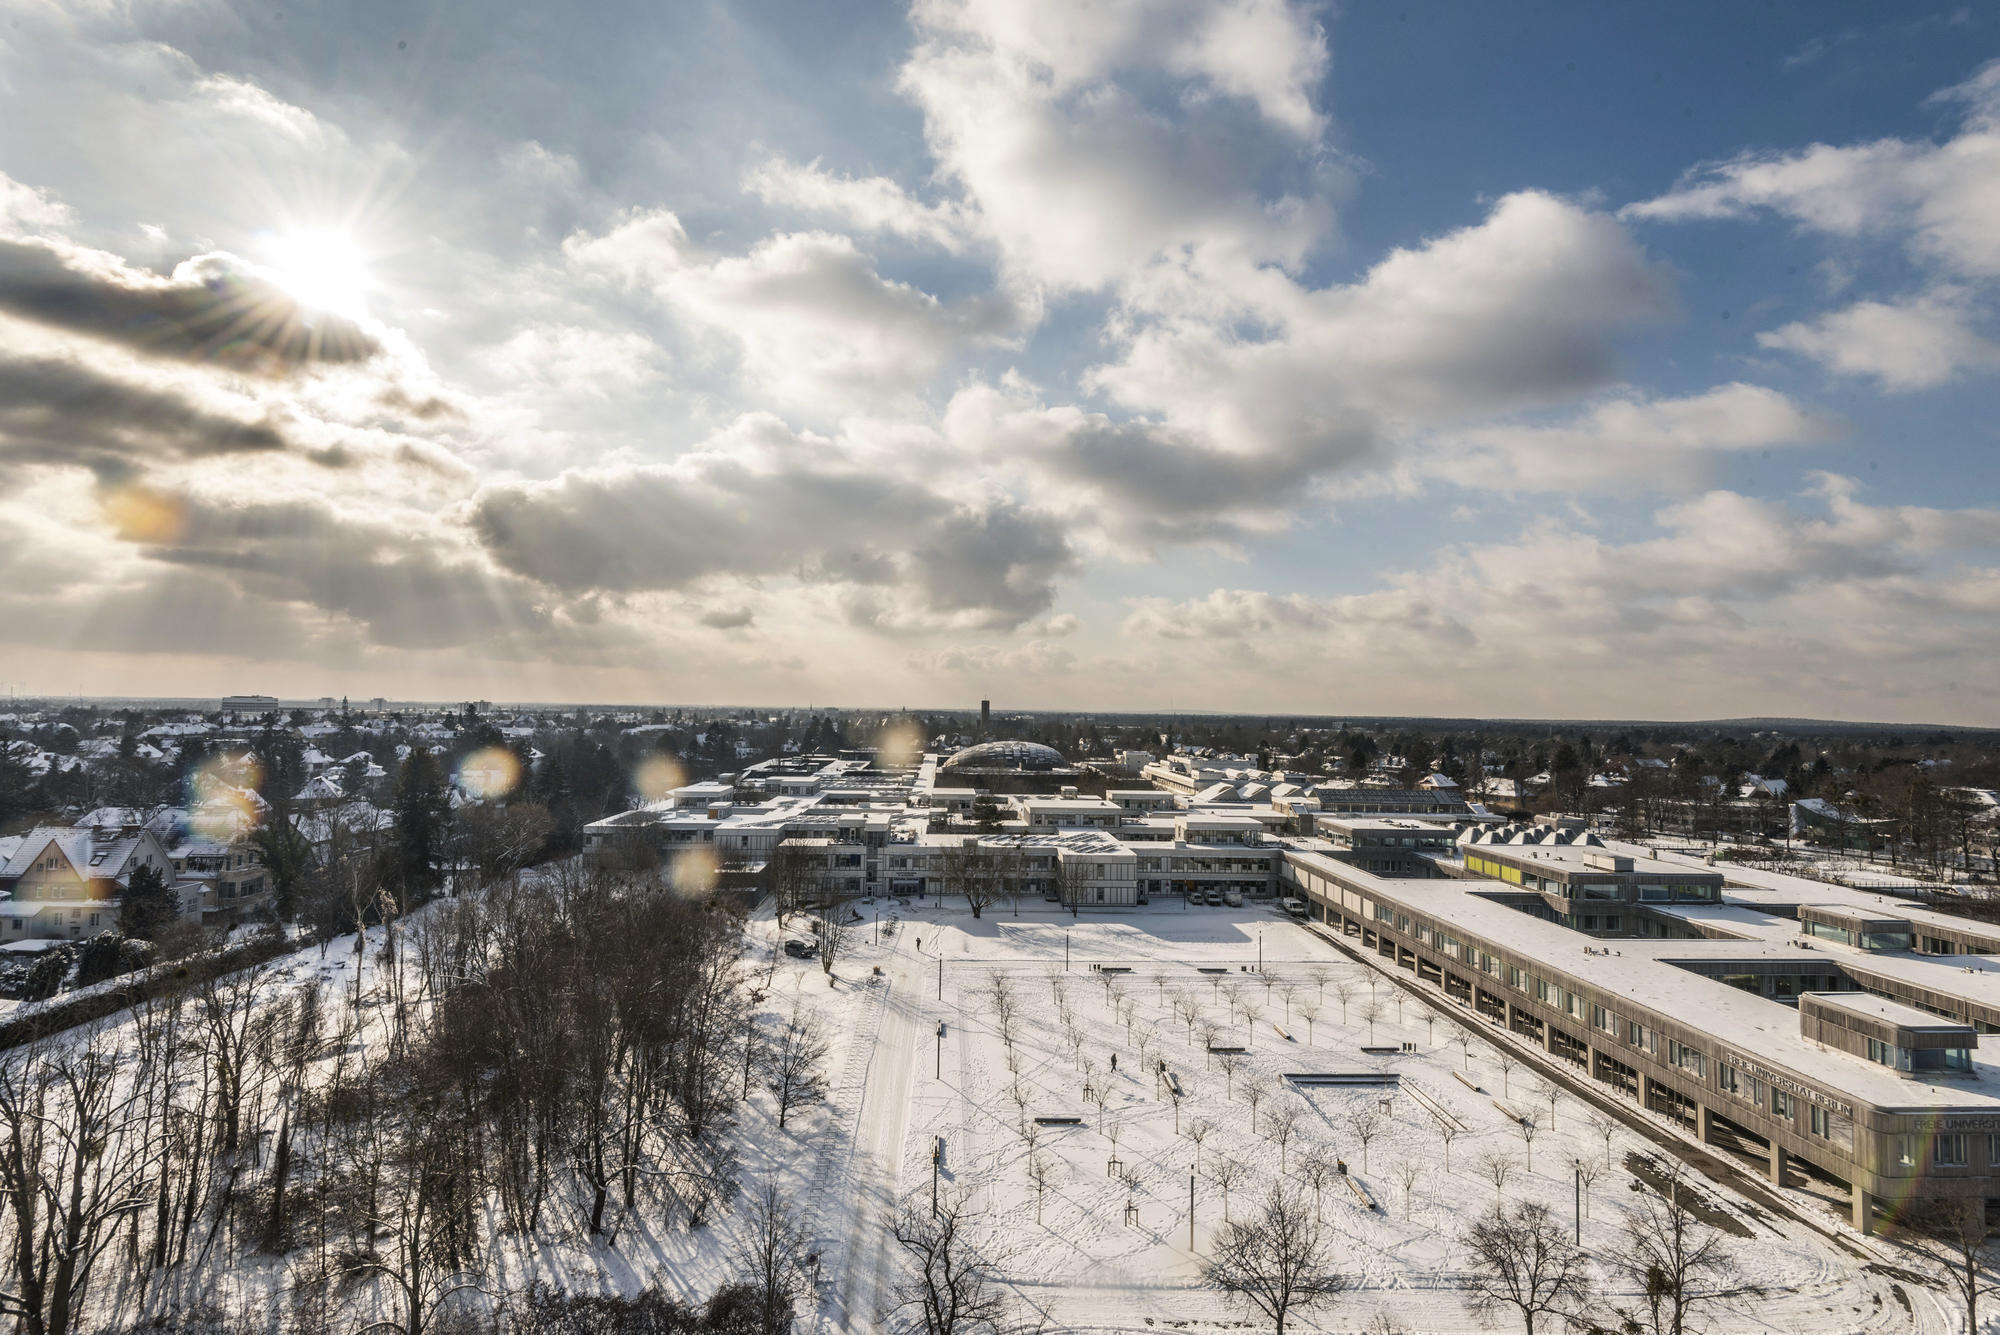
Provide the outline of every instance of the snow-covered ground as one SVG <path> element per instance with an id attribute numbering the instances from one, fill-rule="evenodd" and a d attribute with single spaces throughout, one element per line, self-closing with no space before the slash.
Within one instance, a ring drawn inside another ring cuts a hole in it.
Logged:
<path id="1" fill-rule="evenodd" d="M 1382 1313 L 1413 1333 L 1485 1330 L 1463 1305 L 1461 1229 L 1496 1198 L 1541 1200 L 1570 1220 L 1576 1159 L 1601 1166 L 1585 1198 L 1585 1245 L 1607 1250 L 1636 1186 L 1626 1164 L 1659 1148 L 1622 1123 L 1604 1140 L 1575 1096 L 1560 1095 L 1552 1115 L 1530 1069 L 1501 1070 L 1501 1034 L 1439 998 L 1422 1001 L 1304 927 L 1263 908 L 1144 907 L 1072 919 L 1043 904 L 967 911 L 884 901 L 863 906 L 829 985 L 816 960 L 795 961 L 775 951 L 783 935 L 768 910 L 752 918 L 750 957 L 769 1024 L 802 995 L 833 1033 L 826 1103 L 794 1112 L 781 1130 L 769 1090 L 756 1090 L 735 1122 L 742 1200 L 769 1181 L 805 1216 L 819 1256 L 822 1302 L 806 1331 L 882 1330 L 900 1258 L 885 1225 L 906 1194 L 928 1197 L 935 1145 L 940 1189 L 971 1193 L 975 1244 L 992 1260 L 1022 1312 L 1055 1331 L 1243 1330 L 1246 1316 L 1198 1277 L 1205 1243 L 1225 1217 L 1216 1165 L 1241 1164 L 1227 1207 L 1248 1210 L 1275 1177 L 1309 1190 L 1303 1166 L 1317 1147 L 1346 1161 L 1348 1180 L 1332 1176 L 1319 1197 L 1354 1288 L 1329 1307 L 1293 1319 L 1297 1330 L 1358 1331 Z M 1761 1288 L 1713 1320 L 1719 1331 L 1956 1331 L 1959 1322 L 1937 1294 L 1866 1266 L 1908 1264 L 1889 1243 L 1855 1237 L 1821 1198 L 1788 1189 L 1785 1212 L 1705 1182 L 1744 1236 L 1731 1239 L 1743 1279 Z M 492 1293 L 517 1292 L 538 1281 L 573 1291 L 631 1292 L 649 1284 L 701 1298 L 732 1277 L 741 1213 L 726 1207 L 693 1232 L 655 1196 L 615 1221 L 609 1240 L 590 1240 L 574 1200 L 533 1240 L 503 1232 L 496 1209 L 486 1268 Z M 110 1281 L 92 1295 L 99 1316 L 174 1309 L 199 1295 L 222 1296 L 238 1309 L 282 1314 L 289 1263 L 242 1252 L 138 1295 Z M 381 1043 L 388 1009 L 376 951 L 356 956 L 350 938 L 276 961 L 269 982 L 274 992 L 318 978 L 334 1000 L 363 996 L 357 1049 Z M 1286 1074 L 1387 1071 L 1396 1087 L 1300 1089 Z M 1012 1063 L 994 1012 L 996 979 L 1016 1001 Z M 1247 1049 L 1234 1072 L 1207 1051 L 1210 1040 Z M 1040 1208 L 1028 1165 L 1039 1153 L 1050 1166 Z M 1538 1121 L 1532 1147 L 1497 1099 Z M 1036 1116 L 1078 1116 L 1082 1124 L 1025 1131 Z M 1355 1123 L 1372 1113 L 1382 1125 L 1364 1149 Z M 1294 1133 L 1282 1148 L 1270 1129 L 1289 1109 Z M 1184 1091 L 1177 1118 L 1159 1062 Z M 1499 1189 L 1485 1168 L 1498 1155 L 1510 1164 Z M 1188 1218 L 1189 1169 L 1196 1168 L 1193 1247 Z M 1441 1120 L 1463 1124 L 1446 1157 Z M 1450 1041 L 1463 1019 L 1474 1038 L 1465 1048 Z M 1102 1109 L 1085 1099 L 1085 1084 L 1108 1092 Z"/>
<path id="2" fill-rule="evenodd" d="M 842 958 L 842 984 L 824 997 L 845 1035 L 812 1169 L 828 1282 L 822 1329 L 872 1330 L 889 1297 L 893 1243 L 884 1244 L 883 1216 L 903 1192 L 928 1197 L 934 1147 L 941 1189 L 971 1193 L 977 1245 L 993 1258 L 1019 1304 L 1063 1331 L 1237 1328 L 1247 1315 L 1198 1279 L 1204 1242 L 1225 1217 L 1216 1164 L 1242 1165 L 1227 1205 L 1248 1210 L 1275 1177 L 1309 1190 L 1301 1166 L 1317 1146 L 1344 1159 L 1354 1187 L 1334 1176 L 1320 1196 L 1354 1289 L 1295 1328 L 1356 1331 L 1381 1312 L 1414 1332 L 1486 1329 L 1462 1303 L 1463 1227 L 1497 1198 L 1539 1200 L 1572 1221 L 1577 1159 L 1597 1166 L 1582 1220 L 1586 1247 L 1608 1254 L 1636 1185 L 1627 1156 L 1659 1156 L 1659 1147 L 1621 1123 L 1605 1138 L 1590 1120 L 1593 1109 L 1565 1092 L 1552 1112 L 1532 1070 L 1503 1071 L 1495 1044 L 1511 1041 L 1439 998 L 1429 1006 L 1302 926 L 1258 907 L 1186 909 L 1177 903 L 1073 920 L 1039 904 L 1017 916 L 1002 904 L 977 921 L 962 909 L 891 906 L 901 923 L 879 947 L 866 939 Z M 1713 1204 L 1737 1222 L 1731 1250 L 1744 1280 L 1762 1289 L 1715 1315 L 1716 1329 L 1752 1331 L 1955 1330 L 1940 1296 L 1864 1268 L 1875 1257 L 1897 1264 L 1893 1247 L 1846 1232 L 1823 1200 L 1795 1190 L 1784 1197 L 1810 1224 L 1705 1181 Z M 1287 1074 L 1394 1071 L 1396 1086 L 1302 1089 Z M 1001 978 L 1017 1000 L 1012 1067 L 991 996 Z M 1220 1024 L 1215 1043 L 1247 1047 L 1233 1073 L 1208 1053 L 1204 1024 Z M 1050 1165 L 1040 1210 L 1028 1165 L 1039 1152 Z M 1156 1067 L 1163 1061 L 1185 1094 L 1177 1114 Z M 1498 1100 L 1537 1123 L 1531 1146 Z M 1608 1303 L 1630 1303 L 1630 1289 L 1605 1273 Z M 1382 1125 L 1364 1149 L 1355 1122 L 1372 1114 Z M 1035 1116 L 1081 1116 L 1077 1127 L 1035 1127 Z M 1292 1139 L 1282 1148 L 1271 1132 L 1274 1117 L 1293 1120 Z M 1475 1036 L 1468 1049 L 1450 1041 L 1462 1018 Z M 1189 1246 L 1189 1170 L 1195 1169 L 1194 1240 Z M 1460 1123 L 1445 1167 L 1444 1118 Z M 1509 1164 L 1498 1190 L 1487 1167 L 1497 1155 Z M 1086 1083 L 1110 1093 L 1102 1110 L 1085 1098 Z M 818 984 L 817 964 L 786 965 Z"/>

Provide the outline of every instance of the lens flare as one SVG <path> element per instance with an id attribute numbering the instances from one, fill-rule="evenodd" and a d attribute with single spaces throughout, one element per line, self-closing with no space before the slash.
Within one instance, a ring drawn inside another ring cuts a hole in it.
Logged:
<path id="1" fill-rule="evenodd" d="M 633 772 L 633 785 L 639 797 L 646 801 L 658 801 L 687 782 L 685 770 L 678 760 L 669 755 L 655 754 L 646 757 L 638 763 Z"/>
<path id="2" fill-rule="evenodd" d="M 877 739 L 878 761 L 884 767 L 914 767 L 919 761 L 923 753 L 925 738 L 920 729 L 908 721 L 900 721 L 887 726 Z"/>
<path id="3" fill-rule="evenodd" d="M 518 758 L 505 747 L 491 746 L 468 753 L 460 762 L 456 775 L 458 785 L 467 795 L 483 801 L 506 797 L 518 785 L 521 774 Z"/>
<path id="4" fill-rule="evenodd" d="M 718 863 L 715 853 L 708 847 L 696 846 L 677 854 L 673 860 L 670 873 L 671 883 L 675 890 L 690 895 L 710 893 L 716 886 L 718 872 Z"/>
<path id="5" fill-rule="evenodd" d="M 198 838 L 213 842 L 227 842 L 258 827 L 263 815 L 254 793 L 263 776 L 255 757 L 247 754 L 231 757 L 215 757 L 203 763 L 190 775 L 187 783 L 191 830 Z"/>
<path id="6" fill-rule="evenodd" d="M 121 539 L 136 543 L 159 544 L 176 542 L 183 530 L 185 520 L 184 507 L 179 498 L 141 485 L 129 484 L 111 487 L 101 493 L 99 499 L 101 511 Z"/>

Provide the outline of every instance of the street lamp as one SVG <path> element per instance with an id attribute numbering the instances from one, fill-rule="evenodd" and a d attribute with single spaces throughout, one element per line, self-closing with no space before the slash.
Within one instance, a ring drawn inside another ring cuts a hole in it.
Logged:
<path id="1" fill-rule="evenodd" d="M 1581 1239 L 1581 1159 L 1573 1159 L 1575 1201 L 1574 1199 L 1575 1219 L 1575 1241 L 1580 1247 Z"/>
<path id="2" fill-rule="evenodd" d="M 1065 972 L 1069 971 L 1070 965 L 1070 931 L 1066 928 L 1065 935 L 1065 947 L 1064 966 Z"/>

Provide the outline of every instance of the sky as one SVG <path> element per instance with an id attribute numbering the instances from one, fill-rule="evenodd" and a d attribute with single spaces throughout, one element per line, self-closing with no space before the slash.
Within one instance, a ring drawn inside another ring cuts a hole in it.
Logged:
<path id="1" fill-rule="evenodd" d="M 226 3 L 220 0 L 0 0 L 0 683 L 24 693 L 936 706 L 1665 719 L 1774 716 L 2000 725 L 2000 317 L 2000 16 L 1950 5 L 1303 4 L 1282 0 L 917 0 L 911 4 Z"/>

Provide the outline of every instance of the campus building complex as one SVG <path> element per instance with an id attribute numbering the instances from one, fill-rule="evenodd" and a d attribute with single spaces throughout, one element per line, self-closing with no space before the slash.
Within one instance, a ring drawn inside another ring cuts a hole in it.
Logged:
<path id="1" fill-rule="evenodd" d="M 1547 1053 L 1717 1146 L 1755 1159 L 1780 1184 L 1804 1174 L 1849 1194 L 1853 1225 L 1867 1231 L 1909 1198 L 1966 1197 L 2000 1203 L 2000 1059 L 1981 1050 L 1981 1035 L 2000 1031 L 2000 934 L 1872 895 L 1783 876 L 1740 884 L 1719 871 L 1551 830 L 1502 843 L 1467 829 L 1419 875 L 1387 876 L 1326 852 L 1287 850 L 1282 878 L 1321 924 L 1430 985 L 1473 1016 L 1540 1044 Z"/>
<path id="2" fill-rule="evenodd" d="M 1176 895 L 1198 902 L 1286 897 L 1304 901 L 1312 925 L 1432 988 L 1469 1017 L 1534 1043 L 1578 1073 L 1786 1182 L 1847 1194 L 1855 1227 L 1872 1230 L 1907 1199 L 1952 1196 L 2000 1202 L 2000 1056 L 1983 1050 L 1982 1037 L 2000 1033 L 2000 930 L 1844 886 L 1672 857 L 1605 840 L 1574 818 L 1513 825 L 1450 790 L 1309 782 L 1229 764 L 1172 756 L 1142 767 L 1155 786 L 1079 791 L 1080 771 L 1046 748 L 1005 743 L 885 772 L 863 762 L 787 757 L 588 827 L 589 852 L 608 859 L 638 839 L 654 857 L 699 845 L 755 875 L 783 856 L 807 867 L 820 897 L 952 895 L 1056 899 L 1075 911 L 1109 909 Z"/>

